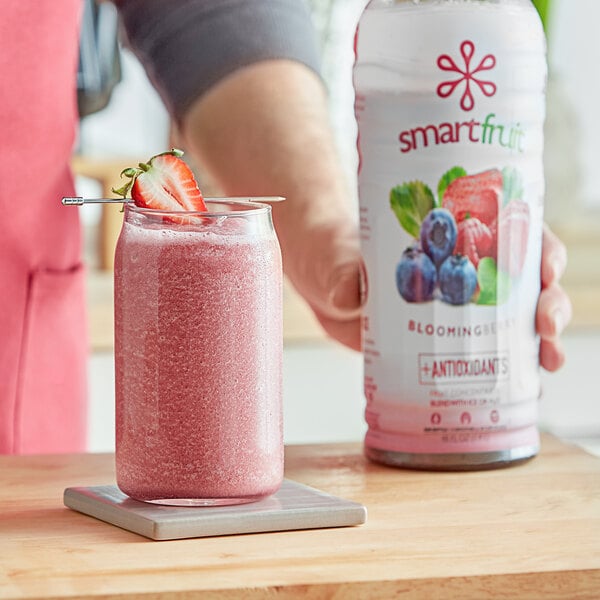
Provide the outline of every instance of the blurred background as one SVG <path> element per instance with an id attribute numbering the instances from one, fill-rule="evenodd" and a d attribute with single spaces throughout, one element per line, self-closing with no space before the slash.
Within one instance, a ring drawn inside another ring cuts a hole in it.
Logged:
<path id="1" fill-rule="evenodd" d="M 596 183 L 596 160 L 600 160 L 600 81 L 596 75 L 600 49 L 596 26 L 600 18 L 600 3 L 596 0 L 537 0 L 537 6 L 543 16 L 548 35 L 549 71 L 545 161 L 547 182 L 546 219 L 569 249 L 569 266 L 563 282 L 574 304 L 574 318 L 564 337 L 568 362 L 558 374 L 543 373 L 544 392 L 540 407 L 543 428 L 600 454 L 600 393 L 593 375 L 600 356 L 600 229 L 600 190 Z M 288 285 L 284 292 L 284 431 L 286 443 L 299 443 L 361 440 L 364 435 L 361 356 L 327 340 L 306 306 Z M 79 194 L 89 196 L 110 195 L 121 170 L 170 146 L 170 119 L 139 63 L 125 47 L 120 49 L 121 77 L 106 108 L 82 119 L 74 163 Z M 114 450 L 114 404 L 112 258 L 122 216 L 116 207 L 89 206 L 80 209 L 85 233 L 85 259 L 88 265 L 91 344 L 89 382 L 90 398 L 89 427 L 90 452 Z M 309 0 L 322 49 L 323 73 L 329 92 L 331 117 L 339 148 L 349 179 L 354 182 L 357 162 L 355 146 L 356 135 L 351 74 L 353 57 L 352 41 L 358 17 L 367 0 Z M 206 195 L 213 194 L 211 184 L 198 165 L 199 182 Z M 111 3 L 104 3 L 102 10 L 113 11 Z"/>

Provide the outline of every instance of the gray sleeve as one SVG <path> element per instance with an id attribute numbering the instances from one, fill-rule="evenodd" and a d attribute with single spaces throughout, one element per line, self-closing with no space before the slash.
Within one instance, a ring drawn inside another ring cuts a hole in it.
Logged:
<path id="1" fill-rule="evenodd" d="M 318 46 L 309 11 L 304 0 L 116 0 L 125 28 L 129 44 L 142 63 L 171 113 L 176 119 L 180 119 L 195 99 L 221 79 L 240 67 L 268 59 L 291 59 L 304 64 L 318 73 L 320 66 Z"/>

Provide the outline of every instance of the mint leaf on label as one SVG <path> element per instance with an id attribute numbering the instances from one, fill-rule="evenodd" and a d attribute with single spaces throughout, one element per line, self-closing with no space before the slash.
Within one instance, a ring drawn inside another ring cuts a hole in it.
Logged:
<path id="1" fill-rule="evenodd" d="M 477 271 L 477 277 L 480 291 L 477 303 L 483 305 L 492 305 L 496 304 L 496 274 L 497 270 L 495 261 L 491 258 L 487 257 L 480 260 Z"/>
<path id="2" fill-rule="evenodd" d="M 425 184 L 419 181 L 415 181 L 396 186 L 390 191 L 390 205 L 404 230 L 415 239 L 419 238 L 421 225 L 423 218 L 433 209 L 435 200 L 431 189 Z"/>
<path id="3" fill-rule="evenodd" d="M 496 261 L 490 257 L 485 257 L 480 260 L 477 271 L 477 275 L 480 292 L 477 301 L 477 305 L 500 305 L 507 301 L 510 294 L 511 283 L 510 276 L 506 273 L 497 269 Z"/>
<path id="4" fill-rule="evenodd" d="M 520 171 L 513 167 L 506 167 L 502 170 L 503 190 L 503 206 L 505 206 L 512 200 L 523 200 L 523 191 L 524 191 L 522 175 L 521 175 Z"/>
<path id="5" fill-rule="evenodd" d="M 438 199 L 435 207 L 441 207 L 442 205 L 443 196 L 447 188 L 454 180 L 467 175 L 466 169 L 456 166 L 446 172 L 441 178 L 438 184 L 437 193 L 438 191 Z"/>
<path id="6" fill-rule="evenodd" d="M 498 271 L 497 273 L 496 288 L 497 304 L 501 305 L 507 302 L 510 295 L 512 282 L 509 274 L 503 271 Z"/>

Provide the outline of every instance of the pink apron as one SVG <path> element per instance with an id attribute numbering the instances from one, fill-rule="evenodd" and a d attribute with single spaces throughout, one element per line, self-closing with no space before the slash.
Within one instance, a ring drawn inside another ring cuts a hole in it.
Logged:
<path id="1" fill-rule="evenodd" d="M 84 309 L 84 277 L 81 262 L 81 244 L 77 210 L 60 206 L 60 197 L 73 193 L 73 183 L 69 168 L 77 121 L 75 79 L 77 63 L 79 18 L 82 7 L 80 0 L 21 0 L 1 3 L 0 19 L 0 202 L 2 221 L 0 228 L 0 453 L 29 453 L 81 451 L 85 449 L 86 415 L 86 366 L 88 349 Z"/>

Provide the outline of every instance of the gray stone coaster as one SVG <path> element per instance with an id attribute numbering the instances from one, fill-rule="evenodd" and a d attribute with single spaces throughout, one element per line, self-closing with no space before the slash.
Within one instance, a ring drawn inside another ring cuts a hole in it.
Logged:
<path id="1" fill-rule="evenodd" d="M 277 493 L 261 501 L 233 506 L 215 507 L 176 507 L 151 504 L 134 500 L 126 496 L 114 485 L 66 488 L 64 494 L 64 504 L 69 508 L 155 540 L 164 540 L 279 531 L 350 526 L 363 524 L 366 520 L 366 508 L 361 504 L 339 498 L 296 482 L 285 480 Z"/>

